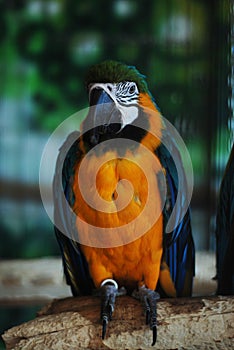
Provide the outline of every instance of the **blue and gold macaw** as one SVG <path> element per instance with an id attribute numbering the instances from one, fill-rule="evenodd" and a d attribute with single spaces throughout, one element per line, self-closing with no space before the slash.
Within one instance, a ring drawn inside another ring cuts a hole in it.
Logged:
<path id="1" fill-rule="evenodd" d="M 191 295 L 194 272 L 194 245 L 192 236 L 189 209 L 171 232 L 166 233 L 166 227 L 177 199 L 180 203 L 176 215 L 180 218 L 180 211 L 183 206 L 183 194 L 178 194 L 178 173 L 171 154 L 178 152 L 174 140 L 170 139 L 170 151 L 162 140 L 169 137 L 160 113 L 149 91 L 144 77 L 134 67 L 113 61 L 105 61 L 90 68 L 85 81 L 89 97 L 90 110 L 81 126 L 81 133 L 75 132 L 69 136 L 59 153 L 54 181 L 54 200 L 55 231 L 61 250 L 66 280 L 71 287 L 73 295 L 91 295 L 95 289 L 101 291 L 101 306 L 102 336 L 103 340 L 106 332 L 106 326 L 114 310 L 115 300 L 119 287 L 124 287 L 128 294 L 133 294 L 141 300 L 145 309 L 147 322 L 153 331 L 153 344 L 155 344 L 157 335 L 156 318 L 156 306 L 159 295 L 171 297 Z M 114 234 L 110 234 L 110 243 L 113 236 L 113 245 L 109 247 L 82 243 L 81 235 L 88 237 L 93 234 L 92 227 L 101 227 L 110 230 L 127 226 L 125 234 L 130 238 L 127 244 L 115 244 Z M 148 198 L 148 180 L 138 165 L 139 160 L 152 184 L 151 191 L 152 200 L 150 210 L 135 228 L 127 225 L 132 222 L 142 213 Z M 125 207 L 118 210 L 118 202 L 127 192 L 123 179 L 131 183 L 132 196 Z M 94 206 L 87 202 L 79 183 L 79 173 L 85 158 L 85 167 L 84 184 L 85 190 L 92 199 Z M 155 221 L 142 236 L 135 238 L 135 230 L 143 230 L 155 215 L 161 204 L 162 210 Z M 95 207 L 94 187 L 106 205 L 105 210 Z M 162 204 L 161 191 L 162 183 L 160 172 L 163 173 L 167 189 L 166 202 Z M 186 193 L 186 177 L 182 169 L 183 185 Z M 69 204 L 70 211 L 63 202 L 63 196 Z M 71 212 L 75 214 L 79 219 L 72 219 Z M 58 189 L 62 181 L 62 192 Z M 97 172 L 97 164 L 102 164 Z M 158 165 L 153 165 L 152 158 Z M 183 167 L 182 162 L 176 166 Z M 111 140 L 118 140 L 114 144 Z M 178 153 L 176 158 L 180 161 Z M 96 177 L 92 179 L 95 171 Z"/>
<path id="2" fill-rule="evenodd" d="M 220 189 L 219 200 L 216 219 L 216 240 L 217 272 L 218 287 L 217 292 L 218 294 L 227 295 L 233 295 L 234 293 L 234 222 L 234 144 L 225 170 Z"/>

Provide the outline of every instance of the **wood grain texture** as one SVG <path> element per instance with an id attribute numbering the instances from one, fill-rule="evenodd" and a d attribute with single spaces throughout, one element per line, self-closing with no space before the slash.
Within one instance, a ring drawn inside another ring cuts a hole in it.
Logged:
<path id="1" fill-rule="evenodd" d="M 100 301 L 98 297 L 85 297 L 60 299 L 54 301 L 43 308 L 35 319 L 10 329 L 4 333 L 3 338 L 6 344 L 7 349 L 41 350 L 106 349 L 153 349 L 151 346 L 152 336 L 151 332 L 145 324 L 145 320 L 140 303 L 131 297 L 124 296 L 117 298 L 115 311 L 113 315 L 113 320 L 109 323 L 105 340 L 101 341 L 100 308 Z M 212 297 L 196 298 L 166 299 L 158 301 L 158 339 L 154 349 L 234 349 L 234 296 L 230 297 Z"/>

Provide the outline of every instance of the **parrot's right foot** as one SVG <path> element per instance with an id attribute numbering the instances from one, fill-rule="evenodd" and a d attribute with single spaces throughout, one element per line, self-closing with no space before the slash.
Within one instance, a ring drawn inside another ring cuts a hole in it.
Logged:
<path id="1" fill-rule="evenodd" d="M 144 286 L 140 286 L 142 287 L 139 287 L 138 291 L 134 291 L 132 296 L 140 300 L 144 308 L 144 309 L 146 316 L 146 322 L 147 326 L 149 324 L 153 334 L 153 337 L 152 346 L 154 346 L 156 342 L 157 338 L 157 301 L 160 297 L 160 296 L 156 291 L 149 289 Z"/>
<path id="2" fill-rule="evenodd" d="M 118 285 L 114 280 L 110 279 L 107 279 L 102 282 L 100 289 L 101 291 L 101 310 L 102 330 L 102 339 L 106 338 L 105 337 L 107 324 L 111 320 L 115 305 L 115 301 L 118 290 Z"/>

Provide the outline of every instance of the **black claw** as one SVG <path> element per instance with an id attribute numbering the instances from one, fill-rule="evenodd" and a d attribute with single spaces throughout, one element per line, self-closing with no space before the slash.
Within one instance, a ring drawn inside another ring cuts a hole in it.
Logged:
<path id="1" fill-rule="evenodd" d="M 102 326 L 102 340 L 106 339 L 105 338 L 106 333 L 107 323 L 108 323 L 107 320 L 103 319 Z"/>
<path id="2" fill-rule="evenodd" d="M 101 310 L 102 330 L 102 339 L 104 339 L 106 334 L 107 326 L 108 322 L 111 320 L 113 311 L 114 311 L 115 301 L 116 296 L 118 289 L 113 285 L 105 284 L 107 285 L 102 286 L 101 289 L 102 300 L 101 303 Z"/>
<path id="3" fill-rule="evenodd" d="M 147 308 L 146 313 L 146 325 L 148 325 L 150 321 L 150 308 Z"/>
<path id="4" fill-rule="evenodd" d="M 153 333 L 153 339 L 152 346 L 154 346 L 157 340 L 157 327 L 155 324 L 155 327 L 154 325 L 152 329 Z"/>

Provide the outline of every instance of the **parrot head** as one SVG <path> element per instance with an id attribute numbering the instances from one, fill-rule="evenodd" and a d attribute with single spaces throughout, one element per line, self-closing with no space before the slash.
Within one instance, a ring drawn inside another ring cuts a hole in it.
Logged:
<path id="1" fill-rule="evenodd" d="M 86 79 L 86 85 L 89 98 L 89 103 L 90 107 L 88 115 L 83 124 L 84 128 L 89 131 L 86 135 L 91 146 L 94 146 L 103 141 L 112 138 L 120 137 L 131 138 L 134 134 L 134 139 L 141 139 L 144 135 L 147 128 L 148 121 L 142 107 L 156 108 L 144 77 L 135 67 L 114 61 L 105 61 L 96 65 L 92 66 L 88 72 Z M 135 121 L 140 119 L 142 127 L 141 130 L 138 128 L 133 128 Z"/>

